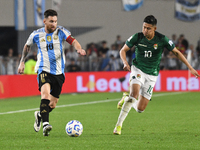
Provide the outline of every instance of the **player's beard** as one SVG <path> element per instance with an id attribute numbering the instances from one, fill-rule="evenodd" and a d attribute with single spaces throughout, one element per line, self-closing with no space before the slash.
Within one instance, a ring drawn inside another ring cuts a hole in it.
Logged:
<path id="1" fill-rule="evenodd" d="M 145 36 L 148 40 L 149 36 L 147 33 Z"/>
<path id="2" fill-rule="evenodd" d="M 51 28 L 53 27 L 47 27 L 48 32 L 51 33 L 55 31 L 56 27 Z"/>

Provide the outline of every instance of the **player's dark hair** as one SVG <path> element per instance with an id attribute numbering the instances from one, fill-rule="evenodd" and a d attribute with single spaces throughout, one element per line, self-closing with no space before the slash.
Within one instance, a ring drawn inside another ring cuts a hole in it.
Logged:
<path id="1" fill-rule="evenodd" d="M 47 18 L 50 16 L 57 16 L 57 12 L 56 11 L 52 9 L 49 9 L 44 12 L 44 17 Z"/>
<path id="2" fill-rule="evenodd" d="M 157 25 L 157 19 L 152 15 L 148 15 L 150 16 L 146 16 L 144 20 L 144 22 L 152 25 Z"/>

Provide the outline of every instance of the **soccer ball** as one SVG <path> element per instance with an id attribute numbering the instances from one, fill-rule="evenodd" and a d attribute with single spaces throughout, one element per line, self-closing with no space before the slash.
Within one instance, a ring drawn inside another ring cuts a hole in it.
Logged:
<path id="1" fill-rule="evenodd" d="M 76 120 L 72 120 L 70 121 L 66 124 L 66 128 L 65 129 L 67 134 L 71 137 L 77 137 L 81 135 L 83 131 L 83 127 L 81 123 L 82 122 L 80 122 Z"/>

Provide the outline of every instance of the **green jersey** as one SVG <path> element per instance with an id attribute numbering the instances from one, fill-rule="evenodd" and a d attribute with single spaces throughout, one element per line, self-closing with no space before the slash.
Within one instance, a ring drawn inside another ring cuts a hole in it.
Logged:
<path id="1" fill-rule="evenodd" d="M 135 59 L 133 59 L 132 64 L 134 65 L 142 71 L 147 74 L 151 75 L 158 76 L 160 68 L 160 63 L 162 56 L 162 55 L 164 48 L 169 49 L 167 50 L 171 51 L 173 50 L 175 46 L 173 42 L 166 37 L 166 36 L 161 34 L 157 32 L 155 32 L 155 37 L 154 35 L 153 39 L 149 40 L 144 36 L 142 32 L 132 35 L 126 42 L 126 44 L 129 48 L 133 48 L 131 47 L 135 46 Z"/>

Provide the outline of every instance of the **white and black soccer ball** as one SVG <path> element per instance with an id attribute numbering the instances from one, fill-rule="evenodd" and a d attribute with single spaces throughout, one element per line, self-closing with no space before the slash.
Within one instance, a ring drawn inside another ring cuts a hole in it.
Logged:
<path id="1" fill-rule="evenodd" d="M 81 135 L 83 131 L 83 125 L 81 124 L 82 123 L 76 120 L 72 120 L 70 121 L 66 124 L 66 128 L 65 129 L 67 134 L 71 137 L 77 137 Z"/>

